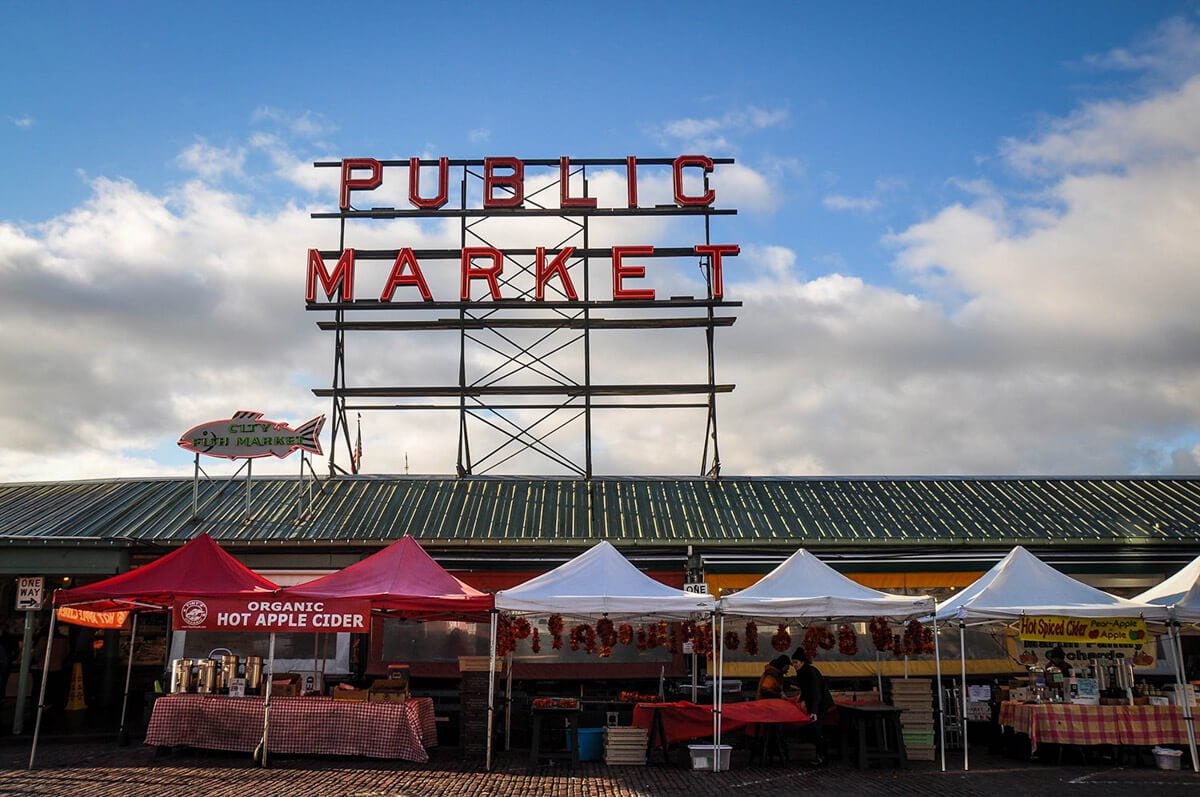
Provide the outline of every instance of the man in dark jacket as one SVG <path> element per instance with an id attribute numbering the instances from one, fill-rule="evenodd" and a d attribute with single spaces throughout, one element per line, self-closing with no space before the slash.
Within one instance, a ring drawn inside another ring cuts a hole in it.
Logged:
<path id="1" fill-rule="evenodd" d="M 819 721 L 834 705 L 833 697 L 823 676 L 820 672 L 812 663 L 811 659 L 803 647 L 798 647 L 792 655 L 792 664 L 796 670 L 796 681 L 805 704 L 805 710 Z"/>

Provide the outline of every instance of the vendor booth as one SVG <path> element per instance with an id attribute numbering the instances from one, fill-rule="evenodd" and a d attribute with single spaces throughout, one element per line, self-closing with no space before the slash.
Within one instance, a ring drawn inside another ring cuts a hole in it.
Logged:
<path id="1" fill-rule="evenodd" d="M 672 588 L 656 581 L 643 573 L 605 540 L 582 554 L 552 570 L 513 588 L 499 591 L 495 597 L 496 612 L 492 616 L 492 638 L 489 675 L 487 768 L 491 769 L 494 719 L 494 684 L 497 654 L 497 625 L 499 612 L 530 616 L 556 616 L 613 621 L 653 618 L 664 620 L 689 621 L 711 617 L 716 603 L 711 596 Z M 534 707 L 534 711 L 567 711 L 575 708 L 551 705 Z"/>
<path id="2" fill-rule="evenodd" d="M 51 615 L 50 636 L 53 640 L 54 626 L 57 620 L 105 628 L 121 628 L 127 621 L 132 623 L 129 659 L 119 733 L 124 734 L 138 618 L 140 612 L 170 610 L 182 596 L 201 595 L 224 597 L 243 595 L 267 595 L 278 588 L 275 584 L 252 571 L 226 552 L 208 534 L 201 534 L 181 547 L 146 565 L 90 585 L 55 592 L 53 598 L 55 613 Z M 29 765 L 33 769 L 45 701 L 46 676 L 42 680 Z M 49 672 L 50 646 L 47 646 L 47 660 L 42 673 Z"/>
<path id="3" fill-rule="evenodd" d="M 1082 638 L 1085 644 L 1120 637 L 1124 642 L 1147 635 L 1146 622 L 1166 624 L 1169 615 L 1166 607 L 1118 598 L 1067 576 L 1018 546 L 983 576 L 937 609 L 936 618 L 942 621 L 958 621 L 961 639 L 967 625 L 996 625 L 1055 644 L 1060 640 Z M 1089 704 L 1091 695 L 1075 697 L 1061 673 L 1043 671 L 1028 700 L 1009 700 L 1001 704 L 1001 722 L 1030 737 L 1031 744 L 1054 741 L 1073 744 L 1189 744 L 1194 733 L 1188 706 L 1134 706 L 1126 664 L 1096 666 L 1101 678 L 1109 668 L 1114 673 L 1111 688 L 1118 692 L 1118 682 L 1129 700 L 1112 699 L 1128 705 Z M 970 768 L 965 722 L 963 769 Z M 968 691 L 963 689 L 963 716 L 967 716 Z M 1091 678 L 1077 685 L 1090 689 L 1096 685 Z M 962 678 L 966 681 L 965 655 L 962 660 Z"/>
<path id="4" fill-rule="evenodd" d="M 839 620 L 885 620 L 903 621 L 933 614 L 936 606 L 932 598 L 922 596 L 912 597 L 888 594 L 859 584 L 833 569 L 805 549 L 800 549 L 759 581 L 747 588 L 720 599 L 717 610 L 720 637 L 724 639 L 724 618 L 728 616 L 766 618 L 783 623 L 790 621 L 811 624 L 815 621 L 827 623 Z M 847 707 L 839 719 L 846 726 L 843 730 L 857 736 L 861 728 L 848 726 L 869 722 L 891 722 L 892 717 Z M 927 698 L 924 711 L 919 713 L 922 734 L 932 734 L 932 724 L 927 717 L 930 707 Z M 940 683 L 940 657 L 937 650 L 936 624 L 933 635 L 937 682 Z M 901 727 L 891 728 L 896 744 L 904 748 Z M 723 644 L 718 654 L 718 672 L 723 675 L 724 649 Z M 941 714 L 941 692 L 938 688 L 938 707 Z M 943 743 L 942 767 L 945 767 Z M 880 684 L 879 699 L 883 696 Z"/>

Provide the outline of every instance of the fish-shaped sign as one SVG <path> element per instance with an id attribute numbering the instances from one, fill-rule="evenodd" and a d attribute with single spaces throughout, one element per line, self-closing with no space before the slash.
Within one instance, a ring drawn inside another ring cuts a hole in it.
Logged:
<path id="1" fill-rule="evenodd" d="M 326 418 L 323 414 L 293 429 L 285 423 L 263 419 L 260 411 L 238 411 L 227 419 L 211 421 L 191 428 L 181 436 L 177 444 L 186 450 L 199 454 L 230 459 L 249 459 L 271 455 L 281 459 L 298 449 L 318 455 L 323 454 L 318 438 Z"/>

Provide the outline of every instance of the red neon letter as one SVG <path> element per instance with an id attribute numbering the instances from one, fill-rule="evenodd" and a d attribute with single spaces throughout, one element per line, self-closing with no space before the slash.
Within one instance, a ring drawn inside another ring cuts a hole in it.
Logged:
<path id="1" fill-rule="evenodd" d="M 420 168 L 420 160 L 414 157 L 409 160 L 409 200 L 415 207 L 427 209 L 437 209 L 446 204 L 448 197 L 448 181 L 449 173 L 448 158 L 444 157 L 439 158 L 438 165 L 438 194 L 432 198 L 422 198 L 419 194 Z"/>
<path id="2" fill-rule="evenodd" d="M 636 208 L 638 199 L 637 184 L 637 167 L 636 156 L 627 156 L 627 186 L 628 208 Z"/>
<path id="3" fill-rule="evenodd" d="M 306 303 L 314 303 L 316 296 L 316 283 L 318 278 L 327 298 L 333 299 L 335 288 L 340 288 L 341 301 L 353 301 L 353 283 L 355 250 L 351 248 L 343 251 L 332 274 L 327 271 L 318 249 L 309 249 L 306 285 Z"/>
<path id="4" fill-rule="evenodd" d="M 566 262 L 574 253 L 575 247 L 569 246 L 561 250 L 547 267 L 545 247 L 536 247 L 536 276 L 535 297 L 537 301 L 542 301 L 544 297 L 544 288 L 550 277 L 557 273 L 563 285 L 563 290 L 569 299 L 573 301 L 578 299 L 566 266 Z"/>
<path id="5" fill-rule="evenodd" d="M 624 256 L 645 256 L 653 254 L 654 246 L 627 246 L 623 247 L 613 247 L 612 252 L 613 274 L 613 300 L 653 300 L 656 292 L 652 289 L 627 289 L 623 287 L 623 279 L 627 277 L 632 278 L 641 278 L 645 276 L 645 266 L 625 266 L 622 261 Z"/>
<path id="6" fill-rule="evenodd" d="M 706 244 L 704 245 L 696 245 L 694 249 L 697 254 L 702 256 L 706 255 L 710 256 L 712 280 L 711 292 L 713 298 L 719 299 L 723 297 L 722 255 L 737 256 L 740 252 L 740 247 L 735 244 Z"/>
<path id="7" fill-rule="evenodd" d="M 499 290 L 498 277 L 503 271 L 503 254 L 499 249 L 489 247 L 462 248 L 461 255 L 461 301 L 470 301 L 469 280 L 482 278 L 487 280 L 492 299 L 497 301 L 502 298 Z M 478 257 L 486 257 L 492 259 L 492 265 L 482 268 L 474 268 L 472 261 Z"/>
<path id="8" fill-rule="evenodd" d="M 380 297 L 380 301 L 391 302 L 395 288 L 402 285 L 416 285 L 424 301 L 431 301 L 432 297 L 414 254 L 412 248 L 403 248 L 397 255 Z M 411 274 L 404 274 L 406 268 L 411 269 Z"/>
<path id="9" fill-rule="evenodd" d="M 485 158 L 484 165 L 485 174 L 484 179 L 483 204 L 484 209 L 497 208 L 509 208 L 520 207 L 523 202 L 523 162 L 515 157 L 498 157 L 496 158 Z M 494 189 L 498 186 L 510 188 L 511 196 L 493 197 Z M 498 167 L 510 169 L 513 174 L 506 176 L 496 176 L 493 171 Z"/>
<path id="10" fill-rule="evenodd" d="M 378 160 L 371 158 L 361 158 L 359 159 L 343 159 L 342 164 L 340 196 L 340 209 L 345 210 L 350 209 L 350 190 L 372 190 L 380 186 L 382 182 L 382 166 Z M 352 178 L 352 172 L 357 169 L 371 169 L 371 177 L 361 178 Z"/>
<path id="11" fill-rule="evenodd" d="M 710 157 L 698 155 L 686 155 L 676 158 L 673 164 L 674 195 L 676 204 L 680 206 L 709 206 L 715 201 L 715 191 L 711 188 L 700 196 L 689 196 L 684 194 L 682 169 L 689 166 L 698 166 L 707 174 L 713 171 L 713 162 Z"/>
<path id="12" fill-rule="evenodd" d="M 597 206 L 597 200 L 593 197 L 569 197 L 569 185 L 570 165 L 568 156 L 560 156 L 560 207 L 580 207 L 593 208 Z"/>

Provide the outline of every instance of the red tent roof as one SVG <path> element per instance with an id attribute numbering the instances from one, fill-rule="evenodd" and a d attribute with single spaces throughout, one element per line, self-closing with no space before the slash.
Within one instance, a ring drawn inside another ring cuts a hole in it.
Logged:
<path id="1" fill-rule="evenodd" d="M 177 595 L 217 596 L 259 591 L 276 591 L 278 586 L 249 569 L 224 550 L 206 534 L 202 534 L 179 548 L 148 564 L 96 583 L 54 593 L 55 606 L 80 605 L 95 611 L 129 608 L 131 603 L 168 607 Z"/>
<path id="2" fill-rule="evenodd" d="M 475 589 L 454 577 L 431 558 L 411 536 L 406 536 L 363 560 L 336 572 L 286 590 L 288 594 L 306 598 L 328 598 L 354 597 L 371 599 L 373 608 L 399 613 L 414 619 L 484 619 L 495 603 L 493 596 Z"/>

